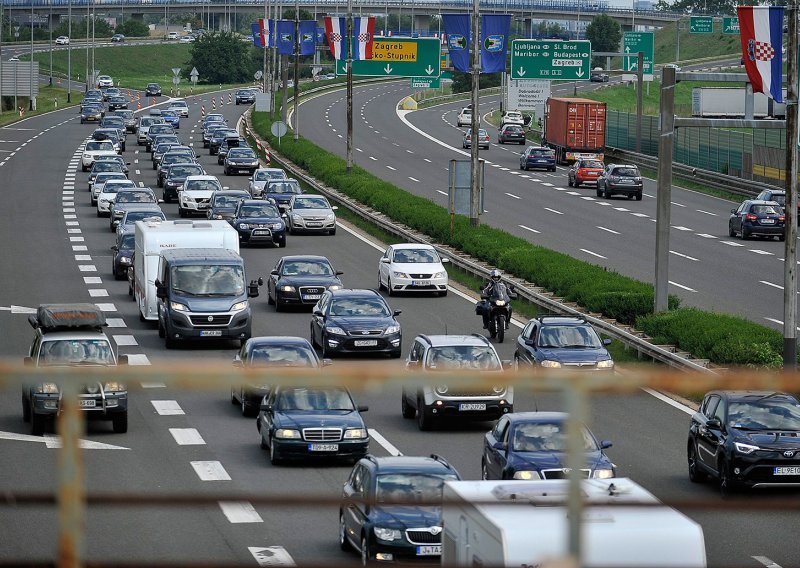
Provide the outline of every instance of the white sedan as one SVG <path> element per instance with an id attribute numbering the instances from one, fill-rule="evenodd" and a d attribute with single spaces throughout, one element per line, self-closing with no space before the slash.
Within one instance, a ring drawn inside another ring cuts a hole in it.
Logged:
<path id="1" fill-rule="evenodd" d="M 67 36 L 60 36 L 55 39 L 55 44 L 58 45 L 69 45 L 70 41 L 69 37 Z"/>
<path id="2" fill-rule="evenodd" d="M 101 186 L 97 195 L 96 205 L 98 217 L 108 217 L 116 200 L 117 193 L 124 189 L 136 189 L 135 183 L 130 180 L 114 179 L 104 182 Z"/>
<path id="3" fill-rule="evenodd" d="M 180 117 L 185 118 L 189 117 L 189 109 L 188 105 L 185 100 L 179 99 L 170 102 L 168 110 L 174 111 L 178 113 Z"/>
<path id="4" fill-rule="evenodd" d="M 82 172 L 88 171 L 92 166 L 94 162 L 98 157 L 103 155 L 114 156 L 118 155 L 113 143 L 108 140 L 97 141 L 91 140 L 86 143 L 81 159 Z"/>
<path id="5" fill-rule="evenodd" d="M 113 87 L 114 85 L 113 79 L 107 75 L 100 75 L 97 79 L 97 84 L 98 88 L 104 88 Z"/>
<path id="6" fill-rule="evenodd" d="M 207 212 L 210 207 L 210 199 L 214 191 L 219 191 L 225 189 L 215 176 L 207 175 L 190 175 L 186 179 L 183 185 L 179 188 L 178 197 L 179 204 L 178 211 L 180 217 L 187 217 L 193 214 L 199 214 L 206 216 Z"/>
<path id="7" fill-rule="evenodd" d="M 409 292 L 426 291 L 435 292 L 442 296 L 447 296 L 448 276 L 442 263 L 448 263 L 449 259 L 440 257 L 432 246 L 423 244 L 410 243 L 390 245 L 380 260 L 378 267 L 379 289 L 387 289 L 389 295 L 393 295 L 398 292 Z"/>

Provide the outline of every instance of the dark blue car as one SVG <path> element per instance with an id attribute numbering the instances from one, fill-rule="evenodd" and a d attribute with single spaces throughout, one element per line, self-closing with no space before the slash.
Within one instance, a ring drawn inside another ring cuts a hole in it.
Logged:
<path id="1" fill-rule="evenodd" d="M 776 202 L 770 201 L 746 200 L 736 209 L 732 209 L 729 221 L 729 235 L 733 238 L 737 233 L 744 240 L 754 236 L 775 237 L 781 241 L 785 241 L 785 218 L 784 209 Z"/>
<path id="2" fill-rule="evenodd" d="M 529 146 L 520 156 L 520 170 L 541 169 L 549 171 L 556 171 L 556 160 L 555 151 L 546 147 Z"/>
<path id="3" fill-rule="evenodd" d="M 268 199 L 273 199 L 277 204 L 281 211 L 287 209 L 293 196 L 299 194 L 303 193 L 299 183 L 296 179 L 276 179 L 274 180 L 269 180 L 266 185 L 262 194 L 263 198 Z"/>
<path id="4" fill-rule="evenodd" d="M 484 437 L 481 471 L 482 479 L 515 479 L 520 480 L 565 479 L 570 471 L 565 465 L 567 447 L 566 425 L 569 415 L 559 412 L 526 412 L 504 415 Z M 582 431 L 584 466 L 581 470 L 581 477 L 589 479 L 608 479 L 616 476 L 615 466 L 602 450 L 613 445 L 607 440 L 598 442 L 589 429 L 583 426 Z"/>
<path id="5" fill-rule="evenodd" d="M 166 123 L 174 127 L 172 128 L 179 129 L 180 127 L 180 118 L 179 114 L 175 111 L 171 110 L 163 110 L 161 114 L 162 117 Z"/>
<path id="6" fill-rule="evenodd" d="M 461 480 L 457 471 L 444 459 L 434 454 L 429 457 L 412 457 L 408 456 L 376 457 L 369 454 L 355 465 L 343 488 L 343 500 L 339 515 L 339 544 L 343 551 L 353 548 L 360 552 L 365 565 L 374 561 L 427 561 L 438 564 L 441 554 L 442 530 L 441 507 L 416 504 L 420 502 L 434 503 L 441 500 L 444 482 Z"/>
<path id="7" fill-rule="evenodd" d="M 514 357 L 514 366 L 529 365 L 549 369 L 565 368 L 574 370 L 598 372 L 613 372 L 614 363 L 606 347 L 612 340 L 600 338 L 594 329 L 585 319 L 579 317 L 543 316 L 529 320 L 518 337 Z"/>
<path id="8" fill-rule="evenodd" d="M 260 200 L 241 200 L 230 222 L 239 235 L 239 243 L 244 244 L 274 244 L 280 247 L 286 247 L 286 226 L 276 206 L 271 203 Z"/>
<path id="9" fill-rule="evenodd" d="M 368 452 L 369 434 L 360 413 L 369 409 L 365 406 L 357 406 L 348 390 L 343 387 L 292 387 L 276 386 L 262 403 L 257 421 L 261 448 L 270 450 L 270 462 L 274 465 L 286 459 L 303 459 L 330 458 L 345 459 L 355 462 Z"/>

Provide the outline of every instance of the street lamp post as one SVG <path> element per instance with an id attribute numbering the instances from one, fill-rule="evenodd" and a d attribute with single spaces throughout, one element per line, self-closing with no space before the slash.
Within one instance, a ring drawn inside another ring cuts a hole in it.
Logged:
<path id="1" fill-rule="evenodd" d="M 72 35 L 71 31 L 72 19 L 71 14 L 72 4 L 72 0 L 69 0 L 68 7 L 68 36 L 69 40 L 68 47 L 68 57 L 67 88 L 68 86 L 67 102 L 71 104 L 71 63 L 72 41 Z"/>
<path id="2" fill-rule="evenodd" d="M 293 112 L 294 118 L 293 138 L 296 143 L 299 138 L 299 93 L 300 95 L 299 82 L 300 34 L 299 5 L 299 0 L 295 0 L 295 46 L 294 69 L 294 83 Z"/>
<path id="3" fill-rule="evenodd" d="M 53 32 L 52 24 L 52 20 L 53 16 L 52 11 L 52 4 L 50 4 L 49 9 L 48 23 L 49 31 L 49 56 L 50 62 L 49 69 L 49 86 L 53 86 L 53 47 L 52 30 Z"/>
<path id="4" fill-rule="evenodd" d="M 90 39 L 89 30 L 89 22 L 91 15 L 91 6 L 89 2 L 87 2 L 86 29 L 86 67 L 85 71 L 86 91 L 90 90 L 89 61 L 89 43 Z"/>
<path id="5" fill-rule="evenodd" d="M 33 92 L 34 81 L 33 68 L 34 58 L 33 60 L 34 50 L 33 32 L 34 18 L 34 7 L 33 2 L 31 2 L 30 25 L 30 58 L 29 81 L 29 110 L 33 111 L 35 108 L 35 104 Z"/>
<path id="6" fill-rule="evenodd" d="M 96 5 L 94 1 L 92 3 L 92 56 L 91 60 L 92 74 L 92 79 L 93 81 L 96 75 L 95 58 L 95 43 L 96 21 Z"/>

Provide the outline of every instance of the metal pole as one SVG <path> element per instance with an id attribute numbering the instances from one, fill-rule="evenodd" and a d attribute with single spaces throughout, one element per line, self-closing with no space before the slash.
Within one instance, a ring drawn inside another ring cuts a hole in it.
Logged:
<path id="1" fill-rule="evenodd" d="M 71 12 L 72 6 L 72 0 L 69 0 L 68 7 L 68 35 L 69 39 L 68 48 L 68 62 L 67 85 L 68 90 L 67 97 L 67 102 L 71 104 L 71 68 L 72 36 L 71 32 L 72 32 L 71 26 L 72 22 Z"/>
<path id="2" fill-rule="evenodd" d="M 268 55 L 269 33 L 267 33 L 265 40 L 265 44 L 263 47 L 263 61 L 262 65 L 263 67 L 262 71 L 263 75 L 262 80 L 262 93 L 268 93 L 268 82 L 269 78 L 268 67 Z M 269 0 L 265 0 L 264 5 L 264 16 L 265 24 L 269 31 L 269 14 L 268 12 Z"/>
<path id="3" fill-rule="evenodd" d="M 30 26 L 30 63 L 31 67 L 29 75 L 29 110 L 33 111 L 35 107 L 34 94 L 33 96 L 34 76 L 33 72 L 34 54 L 33 28 L 34 20 L 34 15 L 33 2 L 31 3 Z"/>
<path id="4" fill-rule="evenodd" d="M 644 53 L 641 51 L 638 52 L 637 75 L 637 112 L 636 135 L 636 144 L 635 146 L 637 154 L 641 152 L 642 127 L 643 113 L 643 61 Z"/>
<path id="5" fill-rule="evenodd" d="M 300 34 L 299 19 L 299 0 L 295 0 L 295 45 L 294 68 L 294 83 L 293 112 L 294 118 L 293 138 L 296 143 L 299 138 L 299 96 L 300 92 L 299 85 Z"/>
<path id="6" fill-rule="evenodd" d="M 567 503 L 568 511 L 568 552 L 573 566 L 582 566 L 582 534 L 583 500 L 581 488 L 582 478 L 580 472 L 585 466 L 585 457 L 582 450 L 583 444 L 583 423 L 589 416 L 587 399 L 585 388 L 584 379 L 574 381 L 572 388 L 565 391 L 568 412 L 567 427 L 567 454 L 566 459 L 569 470 Z"/>
<path id="7" fill-rule="evenodd" d="M 661 125 L 659 142 L 657 188 L 656 260 L 655 269 L 655 312 L 660 312 L 668 310 L 668 273 L 671 201 L 672 163 L 674 128 L 675 68 L 665 67 L 662 71 L 660 106 Z"/>
<path id="8" fill-rule="evenodd" d="M 2 104 L 2 90 L 3 86 L 2 75 L 2 49 L 3 15 L 3 4 L 4 3 L 0 2 L 0 114 L 1 116 L 3 111 Z"/>
<path id="9" fill-rule="evenodd" d="M 578 6 L 577 20 L 576 27 L 576 33 L 575 38 L 576 40 L 580 39 L 580 35 L 579 28 L 580 24 L 581 8 L 581 0 L 577 0 Z M 577 96 L 577 80 L 573 84 L 573 96 Z"/>
<path id="10" fill-rule="evenodd" d="M 352 57 L 353 53 L 353 27 L 352 0 L 348 0 L 347 7 L 347 20 L 346 24 L 347 42 L 347 74 L 346 105 L 347 134 L 346 147 L 346 170 L 349 175 L 352 172 L 353 164 L 353 83 L 352 67 L 353 61 Z"/>
<path id="11" fill-rule="evenodd" d="M 79 441 L 84 429 L 83 414 L 78 405 L 78 393 L 73 381 L 64 380 L 59 387 L 62 393 L 61 410 L 57 419 L 59 432 L 62 439 L 62 446 L 58 451 L 58 546 L 59 568 L 79 568 L 82 564 L 85 547 L 86 522 L 85 481 L 82 451 L 79 445 Z"/>
<path id="12" fill-rule="evenodd" d="M 680 26 L 681 21 L 679 17 L 676 21 L 676 60 L 675 58 L 676 65 L 680 60 L 680 31 L 681 27 Z"/>
<path id="13" fill-rule="evenodd" d="M 49 17 L 48 15 L 49 37 L 49 65 L 50 63 L 49 72 L 49 86 L 53 86 L 53 57 L 52 22 L 52 4 L 50 4 Z"/>
<path id="14" fill-rule="evenodd" d="M 798 140 L 798 63 L 796 55 L 798 51 L 797 0 L 791 0 L 786 8 L 788 15 L 787 99 L 786 122 L 786 192 L 785 223 L 786 228 L 784 261 L 784 345 L 783 360 L 785 369 L 792 370 L 796 369 L 797 351 L 797 284 L 796 280 L 797 260 L 797 204 L 798 154 L 797 150 Z"/>
<path id="15" fill-rule="evenodd" d="M 93 81 L 96 76 L 95 55 L 95 46 L 96 16 L 96 6 L 94 0 L 93 0 L 92 5 L 92 48 L 91 59 L 92 75 Z"/>
<path id="16" fill-rule="evenodd" d="M 85 77 L 86 83 L 86 91 L 90 90 L 89 61 L 89 42 L 90 38 L 89 31 L 89 20 L 91 16 L 91 6 L 90 2 L 87 2 L 86 32 L 86 73 Z"/>
<path id="17" fill-rule="evenodd" d="M 470 225 L 476 227 L 480 225 L 481 204 L 480 195 L 480 187 L 481 183 L 478 136 L 480 124 L 479 106 L 480 62 L 480 39 L 479 0 L 473 0 L 473 7 L 471 27 L 472 31 L 471 49 L 472 75 L 472 91 L 471 146 L 471 188 L 470 211 Z"/>

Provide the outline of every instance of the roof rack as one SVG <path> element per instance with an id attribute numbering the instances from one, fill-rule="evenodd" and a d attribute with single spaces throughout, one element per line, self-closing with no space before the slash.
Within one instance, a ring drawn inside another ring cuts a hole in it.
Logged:
<path id="1" fill-rule="evenodd" d="M 44 333 L 55 331 L 73 330 L 77 328 L 86 329 L 99 329 L 107 325 L 104 313 L 96 306 L 90 303 L 73 303 L 69 304 L 43 304 L 38 307 L 36 315 L 29 316 L 28 320 L 33 329 L 39 329 Z"/>

